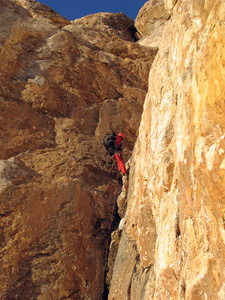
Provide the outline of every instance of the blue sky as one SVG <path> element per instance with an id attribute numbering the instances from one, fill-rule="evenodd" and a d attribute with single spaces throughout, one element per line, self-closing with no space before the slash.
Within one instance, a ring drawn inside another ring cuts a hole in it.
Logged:
<path id="1" fill-rule="evenodd" d="M 38 2 L 45 4 L 49 6 L 57 12 L 70 20 L 72 20 L 91 14 L 101 12 L 113 12 L 111 13 L 122 12 L 127 16 L 135 20 L 136 17 L 140 9 L 144 4 L 148 0 L 39 0 Z"/>

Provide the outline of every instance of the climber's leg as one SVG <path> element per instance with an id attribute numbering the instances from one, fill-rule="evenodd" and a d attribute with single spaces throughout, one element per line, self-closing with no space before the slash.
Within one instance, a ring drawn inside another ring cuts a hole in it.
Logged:
<path id="1" fill-rule="evenodd" d="M 118 170 L 122 172 L 122 174 L 126 174 L 127 173 L 125 165 L 120 153 L 116 153 L 113 157 L 117 162 Z"/>

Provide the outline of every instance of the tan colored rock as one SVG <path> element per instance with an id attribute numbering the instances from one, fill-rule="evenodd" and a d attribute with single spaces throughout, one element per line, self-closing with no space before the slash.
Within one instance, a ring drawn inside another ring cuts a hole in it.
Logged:
<path id="1" fill-rule="evenodd" d="M 13 2 L 17 3 L 31 14 L 33 18 L 47 18 L 45 19 L 50 20 L 59 28 L 60 28 L 66 25 L 70 24 L 70 21 L 56 12 L 51 8 L 34 0 L 10 0 Z"/>
<path id="2" fill-rule="evenodd" d="M 225 123 L 223 104 L 225 95 L 224 90 L 224 80 L 225 72 L 224 65 L 225 3 L 220 1 L 207 2 L 191 1 L 178 1 L 173 9 L 170 21 L 165 25 L 163 37 L 159 50 L 150 72 L 149 83 L 149 91 L 145 101 L 138 139 L 134 149 L 129 184 L 128 206 L 125 217 L 126 224 L 119 247 L 114 269 L 109 299 L 164 299 L 162 300 L 225 299 L 225 263 L 224 254 L 225 249 L 224 226 L 224 190 L 225 182 L 224 161 L 225 145 L 224 141 Z M 149 268 L 152 272 L 150 276 L 143 275 Z"/>
<path id="3" fill-rule="evenodd" d="M 157 52 L 121 38 L 121 31 L 112 38 L 112 33 L 100 27 L 96 29 L 70 23 L 48 8 L 33 1 L 19 1 L 1 0 L 0 15 L 0 89 L 1 93 L 0 102 L 0 218 L 1 222 L 0 239 L 1 284 L 0 300 L 13 299 L 98 299 L 103 290 L 103 270 L 107 233 L 111 217 L 111 212 L 119 192 L 116 180 L 116 167 L 112 159 L 105 156 L 101 141 L 108 130 L 123 131 L 126 136 L 124 147 L 124 161 L 129 159 L 137 136 L 144 99 L 148 88 L 147 82 L 150 67 Z M 131 22 L 125 16 L 120 15 L 122 24 Z M 108 14 L 97 16 L 107 21 Z M 112 28 L 113 33 L 118 29 Z"/>
<path id="4" fill-rule="evenodd" d="M 107 271 L 108 269 L 106 276 L 106 283 L 109 289 L 111 283 L 113 271 L 113 266 L 114 268 L 115 261 L 117 254 L 119 244 L 121 236 L 122 231 L 118 229 L 114 231 L 113 232 L 111 236 L 111 241 L 109 250 L 109 254 L 107 262 Z"/>
<path id="5" fill-rule="evenodd" d="M 165 24 L 170 17 L 170 13 L 168 9 L 166 9 L 164 4 L 164 0 L 151 0 L 146 2 L 139 12 L 135 21 L 135 27 L 137 31 L 136 35 L 141 39 L 138 42 L 139 44 L 150 47 L 158 47 L 161 41 Z"/>
<path id="6" fill-rule="evenodd" d="M 121 219 L 123 219 L 125 215 L 127 207 L 127 196 L 129 185 L 129 175 L 125 174 L 127 175 L 123 175 L 122 182 L 122 187 L 121 192 L 118 198 L 117 197 L 117 201 L 118 213 Z"/>
<path id="7" fill-rule="evenodd" d="M 164 3 L 166 10 L 170 11 L 173 10 L 174 7 L 178 1 L 176 0 L 164 0 Z"/>
<path id="8" fill-rule="evenodd" d="M 102 32 L 109 34 L 113 37 L 119 37 L 129 41 L 133 41 L 133 37 L 132 37 L 131 33 L 134 27 L 133 20 L 127 17 L 122 13 L 96 13 L 98 14 L 94 14 L 86 16 L 82 18 L 77 19 L 72 22 L 73 24 L 93 28 L 96 30 L 100 30 Z"/>

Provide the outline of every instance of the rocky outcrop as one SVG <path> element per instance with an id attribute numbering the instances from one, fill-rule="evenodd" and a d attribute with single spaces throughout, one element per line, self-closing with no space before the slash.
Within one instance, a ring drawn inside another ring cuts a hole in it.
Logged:
<path id="1" fill-rule="evenodd" d="M 103 291 L 106 248 L 109 240 L 108 233 L 116 197 L 122 191 L 118 199 L 118 211 L 124 222 L 113 234 L 108 263 L 107 283 L 110 288 L 109 299 L 181 299 L 212 299 L 223 300 L 225 296 L 225 276 L 224 245 L 225 241 L 224 188 L 225 151 L 224 136 L 224 62 L 225 4 L 220 1 L 183 1 L 171 0 L 147 2 L 136 19 L 135 24 L 141 38 L 136 44 L 133 39 L 134 29 L 131 20 L 122 14 L 97 14 L 71 22 L 47 7 L 32 0 L 0 0 L 0 56 L 1 60 L 0 71 L 0 206 L 0 265 L 1 299 L 100 299 Z M 124 131 L 126 138 L 124 149 L 124 160 L 130 159 L 134 145 L 129 177 L 129 190 L 121 189 L 116 180 L 116 168 L 111 159 L 105 156 L 100 142 L 106 131 Z"/>
<path id="2" fill-rule="evenodd" d="M 127 137 L 124 147 L 124 159 L 128 161 L 137 135 L 144 99 L 147 93 L 149 69 L 157 51 L 134 43 L 130 33 L 131 20 L 122 14 L 102 14 L 94 16 L 96 27 L 88 21 L 70 22 L 49 8 L 31 0 L 1 0 L 0 15 L 0 62 L 0 107 L 1 111 L 0 124 L 0 218 L 1 222 L 0 241 L 1 282 L 0 299 L 98 299 L 103 291 L 103 271 L 107 234 L 115 199 L 119 191 L 116 179 L 116 168 L 111 159 L 106 157 L 100 141 L 108 130 L 123 131 Z M 120 25 L 116 23 L 119 19 Z"/>
<path id="3" fill-rule="evenodd" d="M 128 206 L 125 217 L 125 223 L 115 263 L 109 299 L 199 299 L 225 299 L 225 263 L 224 256 L 225 244 L 224 217 L 224 187 L 225 183 L 224 158 L 225 145 L 224 140 L 225 125 L 224 120 L 224 78 L 225 72 L 224 63 L 225 5 L 223 1 L 165 1 L 165 7 L 170 10 L 171 17 L 165 25 L 159 50 L 150 72 L 149 83 L 149 91 L 145 101 L 141 124 L 132 159 L 128 199 Z"/>
<path id="4" fill-rule="evenodd" d="M 56 12 L 51 8 L 34 0 L 11 0 L 11 1 L 16 3 L 20 6 L 24 8 L 34 19 L 40 19 L 38 20 L 45 19 L 48 23 L 48 19 L 49 20 L 55 24 L 58 28 L 60 28 L 66 25 L 70 24 L 70 21 Z M 5 4 L 6 3 L 2 4 L 5 5 Z M 17 9 L 17 7 L 14 8 Z"/>
<path id="5" fill-rule="evenodd" d="M 169 9 L 165 7 L 164 0 L 151 0 L 146 2 L 139 12 L 135 21 L 135 27 L 137 31 L 135 34 L 139 39 L 138 43 L 145 46 L 154 47 L 159 47 L 160 41 L 161 43 L 164 27 L 167 21 L 170 17 L 171 13 Z"/>
<path id="6" fill-rule="evenodd" d="M 134 23 L 132 19 L 128 18 L 122 13 L 113 14 L 111 13 L 98 13 L 90 15 L 72 21 L 73 24 L 93 28 L 91 29 L 101 30 L 99 31 L 104 32 L 108 35 L 111 35 L 112 38 L 118 37 L 128 41 L 134 41 L 132 34 L 132 33 L 134 29 Z"/>

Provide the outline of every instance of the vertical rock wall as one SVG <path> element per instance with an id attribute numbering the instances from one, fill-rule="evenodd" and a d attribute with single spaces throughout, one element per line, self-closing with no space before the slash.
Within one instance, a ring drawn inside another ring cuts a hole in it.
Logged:
<path id="1" fill-rule="evenodd" d="M 124 150 L 125 160 L 129 159 L 138 131 L 143 103 L 147 90 L 149 69 L 157 51 L 135 44 L 129 30 L 133 28 L 133 21 L 122 14 L 98 14 L 72 23 L 58 14 L 48 7 L 32 0 L 0 0 L 0 182 L 0 299 L 47 299 L 99 299 L 103 290 L 103 268 L 107 234 L 112 210 L 118 190 L 116 179 L 116 168 L 112 160 L 106 157 L 100 141 L 108 130 L 123 131 L 127 137 Z"/>
<path id="2" fill-rule="evenodd" d="M 197 299 L 225 299 L 225 216 L 225 115 L 224 111 L 225 91 L 224 79 L 225 75 L 225 1 L 181 1 L 170 1 L 164 0 L 165 7 L 171 15 L 165 26 L 157 55 L 150 72 L 148 94 L 146 98 L 138 137 L 132 159 L 127 210 L 125 217 L 125 227 L 123 231 L 115 264 L 109 299 L 169 299 Z"/>

